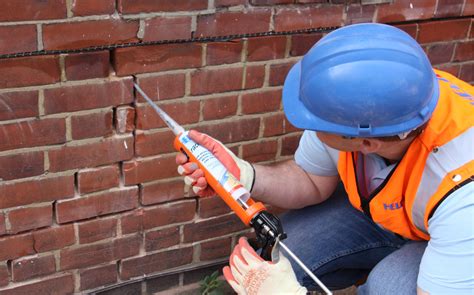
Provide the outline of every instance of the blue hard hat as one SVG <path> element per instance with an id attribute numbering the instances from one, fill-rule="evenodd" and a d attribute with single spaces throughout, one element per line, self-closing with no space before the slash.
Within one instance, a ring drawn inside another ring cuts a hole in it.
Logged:
<path id="1" fill-rule="evenodd" d="M 331 32 L 314 45 L 301 61 L 292 67 L 286 78 L 283 89 L 283 104 L 285 115 L 292 124 L 299 128 L 349 136 L 362 137 L 390 136 L 413 130 L 427 121 L 430 117 L 438 101 L 439 87 L 435 74 L 428 59 L 419 44 L 405 32 L 392 26 L 382 24 L 368 23 L 347 26 Z"/>

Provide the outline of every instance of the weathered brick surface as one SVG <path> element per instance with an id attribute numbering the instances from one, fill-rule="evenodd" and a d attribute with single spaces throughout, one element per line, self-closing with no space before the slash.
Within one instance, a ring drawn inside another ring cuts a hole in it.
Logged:
<path id="1" fill-rule="evenodd" d="M 405 21 L 417 19 L 418 20 L 431 18 L 434 16 L 436 4 L 436 0 L 422 0 L 415 3 L 411 1 L 407 0 L 398 0 L 390 4 L 386 4 L 378 6 L 377 17 L 376 21 L 384 23 L 385 22 L 390 22 Z"/>
<path id="2" fill-rule="evenodd" d="M 264 141 L 243 145 L 242 150 L 242 158 L 248 161 L 253 162 L 259 162 L 264 161 L 275 160 L 277 152 L 278 146 L 277 142 L 273 140 L 274 141 Z"/>
<path id="3" fill-rule="evenodd" d="M 45 256 L 33 257 L 30 258 L 13 260 L 12 265 L 12 280 L 17 282 L 18 281 L 24 281 L 32 278 L 44 276 L 54 273 L 56 271 L 55 260 L 54 255 L 49 255 Z"/>
<path id="4" fill-rule="evenodd" d="M 0 54 L 15 53 L 20 52 L 35 51 L 37 48 L 37 36 L 36 27 L 33 25 L 24 25 L 20 26 L 0 26 Z"/>
<path id="5" fill-rule="evenodd" d="M 8 92 L 0 94 L 0 121 L 5 120 L 19 119 L 24 118 L 36 116 L 39 114 L 38 101 L 38 91 L 20 91 L 18 92 Z"/>
<path id="6" fill-rule="evenodd" d="M 275 31 L 289 31 L 303 29 L 323 27 L 340 26 L 342 21 L 344 5 L 335 5 L 333 6 L 310 7 L 302 8 L 278 8 L 275 15 Z"/>
<path id="7" fill-rule="evenodd" d="M 203 106 L 202 105 L 203 120 L 214 120 L 221 119 L 232 116 L 236 115 L 238 107 L 238 95 L 232 95 L 230 96 L 224 96 L 205 100 L 202 102 Z"/>
<path id="8" fill-rule="evenodd" d="M 231 238 L 228 237 L 223 239 L 215 240 L 201 243 L 201 252 L 200 259 L 201 261 L 212 260 L 220 258 L 228 257 L 231 253 Z"/>
<path id="9" fill-rule="evenodd" d="M 247 52 L 248 55 L 247 58 L 248 61 L 254 61 L 269 60 L 280 59 L 284 57 L 286 46 L 286 36 L 276 36 L 274 37 L 268 37 L 255 39 L 251 39 L 248 41 Z"/>
<path id="10" fill-rule="evenodd" d="M 86 21 L 81 22 L 48 24 L 43 26 L 43 43 L 45 49 L 70 49 L 87 47 L 95 45 L 104 45 L 137 41 L 136 35 L 139 27 L 138 21 L 128 21 L 112 19 L 108 20 Z"/>
<path id="11" fill-rule="evenodd" d="M 7 231 L 6 229 L 5 214 L 1 213 L 0 214 L 0 236 L 5 234 Z"/>
<path id="12" fill-rule="evenodd" d="M 107 166 L 101 167 L 82 170 L 78 172 L 77 177 L 77 181 L 78 191 L 82 194 L 98 191 L 118 186 L 119 184 L 120 171 L 118 166 Z"/>
<path id="13" fill-rule="evenodd" d="M 79 198 L 70 200 L 60 201 L 56 204 L 57 220 L 58 223 L 64 223 L 98 216 L 130 210 L 136 207 L 138 202 L 138 190 L 135 186 L 134 187 L 126 188 Z"/>
<path id="14" fill-rule="evenodd" d="M 9 282 L 9 273 L 8 268 L 6 263 L 0 263 L 0 287 L 3 286 L 7 285 Z"/>
<path id="15" fill-rule="evenodd" d="M 209 65 L 228 64 L 235 63 L 241 61 L 242 57 L 243 42 L 216 42 L 207 44 L 206 54 L 207 52 L 206 60 L 206 64 Z"/>
<path id="16" fill-rule="evenodd" d="M 207 218 L 225 214 L 230 212 L 231 210 L 227 205 L 220 197 L 216 196 L 214 197 L 201 198 L 197 201 L 199 202 L 199 207 L 198 205 L 199 210 L 198 213 L 201 218 Z"/>
<path id="17" fill-rule="evenodd" d="M 183 97 L 185 93 L 185 74 L 169 74 L 165 75 L 146 77 L 139 77 L 137 80 L 138 84 L 143 91 L 154 101 L 170 99 Z M 144 98 L 142 98 L 141 94 L 137 93 L 137 98 L 139 102 L 145 102 Z"/>
<path id="18" fill-rule="evenodd" d="M 92 289 L 103 286 L 109 285 L 117 282 L 117 268 L 116 264 L 109 264 L 111 265 L 100 266 L 96 268 L 86 269 L 80 272 L 80 290 L 85 290 Z"/>
<path id="19" fill-rule="evenodd" d="M 208 219 L 185 225 L 184 228 L 184 242 L 194 242 L 211 238 L 224 235 L 224 234 L 244 229 L 245 227 L 238 217 L 234 215 L 227 215 L 225 216 Z"/>
<path id="20" fill-rule="evenodd" d="M 80 244 L 85 244 L 90 243 L 108 238 L 115 237 L 116 235 L 117 224 L 117 220 L 113 218 L 109 219 L 99 219 L 86 222 L 80 223 L 78 227 L 78 235 Z"/>
<path id="21" fill-rule="evenodd" d="M 52 0 L 48 1 L 40 0 L 4 0 L 2 3 L 2 8 L 0 11 L 0 22 L 11 21 L 34 20 L 59 19 L 65 18 L 67 16 L 66 11 L 66 0 Z"/>
<path id="22" fill-rule="evenodd" d="M 179 227 L 171 227 L 163 229 L 147 232 L 145 235 L 145 251 L 149 252 L 170 247 L 179 244 L 180 238 L 180 232 Z"/>
<path id="23" fill-rule="evenodd" d="M 113 14 L 115 10 L 115 0 L 103 0 L 99 1 L 93 0 L 73 0 L 72 5 L 72 12 L 74 16 L 100 15 L 103 14 Z"/>
<path id="24" fill-rule="evenodd" d="M 45 227 L 52 225 L 52 205 L 45 206 L 37 207 L 22 208 L 10 211 L 7 216 L 10 223 L 10 233 L 16 233 L 37 228 Z"/>
<path id="25" fill-rule="evenodd" d="M 173 181 L 169 181 L 161 183 L 154 183 L 146 184 L 142 185 L 141 190 L 140 200 L 143 205 L 148 205 L 162 203 L 169 201 L 177 200 L 184 198 L 184 182 L 181 180 L 177 180 Z"/>
<path id="26" fill-rule="evenodd" d="M 170 40 L 175 39 L 189 39 L 191 36 L 191 26 L 192 18 L 189 16 L 184 16 L 182 17 L 171 17 L 167 18 L 163 17 L 159 17 L 151 19 L 145 20 L 145 33 L 143 39 L 145 41 Z"/>
<path id="27" fill-rule="evenodd" d="M 60 249 L 73 244 L 76 242 L 75 234 L 73 225 L 64 225 L 62 226 L 54 227 L 33 232 L 34 248 L 36 252 L 43 252 Z"/>
<path id="28" fill-rule="evenodd" d="M 72 116 L 71 119 L 72 139 L 81 139 L 107 136 L 113 133 L 113 110 L 108 110 L 89 114 Z"/>
<path id="29" fill-rule="evenodd" d="M 2 293 L 7 295 L 28 294 L 72 294 L 74 290 L 74 279 L 72 274 L 65 274 L 52 278 L 44 279 L 40 281 L 7 289 L 1 291 Z"/>
<path id="30" fill-rule="evenodd" d="M 48 55 L 49 56 L 29 57 L 23 57 L 8 59 L 0 59 L 0 88 L 7 88 L 48 84 L 58 82 L 60 79 L 60 69 L 58 56 Z"/>
<path id="31" fill-rule="evenodd" d="M 39 175 L 44 172 L 44 153 L 39 151 L 32 151 L 19 154 L 0 156 L 0 179 L 7 180 L 17 179 L 22 178 Z"/>
<path id="32" fill-rule="evenodd" d="M 281 90 L 271 90 L 269 91 L 259 92 L 244 94 L 242 96 L 242 112 L 246 114 L 263 113 L 276 111 L 280 109 L 281 99 Z"/>
<path id="33" fill-rule="evenodd" d="M 178 102 L 163 104 L 158 105 L 167 113 L 177 122 L 180 122 L 181 125 L 194 123 L 198 122 L 199 118 L 199 113 L 200 105 L 199 101 L 191 101 L 185 102 L 182 101 Z M 136 108 L 136 117 L 137 129 L 149 129 L 156 128 L 165 127 L 166 125 L 161 118 L 157 115 L 155 110 L 151 106 L 147 104 Z"/>
<path id="34" fill-rule="evenodd" d="M 159 2 L 152 0 L 119 0 L 119 10 L 123 13 L 129 13 L 152 12 L 163 12 L 184 11 L 201 10 L 207 8 L 208 2 L 207 0 L 196 0 L 192 1 L 184 0 L 160 0 Z"/>
<path id="35" fill-rule="evenodd" d="M 74 177 L 72 176 L 44 177 L 32 180 L 17 182 L 0 182 L 0 208 L 6 208 L 31 204 L 68 198 L 72 197 L 74 194 Z"/>
<path id="36" fill-rule="evenodd" d="M 34 244 L 34 240 L 31 234 L 24 234 L 20 235 L 8 236 L 0 237 L 0 261 L 6 260 L 10 260 L 14 259 L 31 254 L 35 254 Z"/>
<path id="37" fill-rule="evenodd" d="M 82 80 L 87 79 L 107 77 L 109 74 L 109 51 L 97 51 L 99 52 L 94 52 L 74 54 L 67 55 L 65 58 L 65 68 L 66 76 L 68 80 Z"/>
<path id="38" fill-rule="evenodd" d="M 467 36 L 471 21 L 472 20 L 466 19 L 462 19 L 460 20 L 451 20 L 435 22 L 428 22 L 419 24 L 419 32 L 417 41 L 421 43 L 421 44 L 433 42 L 446 41 L 458 40 L 466 38 Z"/>

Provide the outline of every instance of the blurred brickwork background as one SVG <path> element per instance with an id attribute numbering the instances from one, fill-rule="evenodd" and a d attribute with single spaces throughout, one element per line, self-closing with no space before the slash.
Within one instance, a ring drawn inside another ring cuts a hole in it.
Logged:
<path id="1" fill-rule="evenodd" d="M 194 128 L 219 138 L 244 159 L 256 162 L 275 162 L 292 157 L 301 133 L 285 121 L 280 100 L 282 84 L 289 69 L 323 34 L 293 34 L 284 36 L 252 37 L 224 42 L 198 42 L 135 47 L 89 52 L 0 59 L 0 294 L 36 294 L 89 292 L 115 286 L 108 294 L 147 293 L 192 290 L 205 275 L 222 266 L 238 236 L 249 232 L 218 198 L 198 199 L 190 192 L 176 172 L 172 144 L 173 136 L 139 95 L 133 91 L 132 82 L 137 81 L 145 91 L 186 128 Z M 40 50 L 81 49 L 92 46 L 131 42 L 164 40 L 273 31 L 285 31 L 352 24 L 362 22 L 379 22 L 393 24 L 409 33 L 423 46 L 434 65 L 470 82 L 474 82 L 473 27 L 474 2 L 469 0 L 376 1 L 240 0 L 2 0 L 0 12 L 0 54 Z"/>

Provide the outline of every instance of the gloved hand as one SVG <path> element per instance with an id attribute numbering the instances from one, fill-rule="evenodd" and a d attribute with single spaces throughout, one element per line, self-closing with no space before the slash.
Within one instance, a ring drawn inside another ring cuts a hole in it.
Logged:
<path id="1" fill-rule="evenodd" d="M 222 144 L 221 142 L 207 135 L 191 129 L 189 132 L 189 137 L 194 141 L 207 149 L 215 155 L 223 164 L 242 184 L 246 189 L 250 191 L 254 182 L 255 172 L 251 164 L 250 163 L 239 158 Z M 182 153 L 178 153 L 176 157 L 176 162 L 178 165 L 178 173 L 185 176 L 184 180 L 186 184 L 191 185 L 194 192 L 201 197 L 212 196 L 216 195 L 213 189 L 208 185 L 203 172 L 196 163 L 188 162 L 187 156 Z"/>
<path id="2" fill-rule="evenodd" d="M 236 245 L 230 257 L 230 267 L 226 266 L 223 270 L 224 276 L 236 293 L 240 294 L 253 295 L 264 294 L 300 294 L 302 295 L 307 293 L 307 289 L 298 283 L 290 263 L 287 258 L 280 253 L 280 259 L 276 263 L 265 261 L 252 249 L 245 238 L 240 238 L 238 245 Z"/>

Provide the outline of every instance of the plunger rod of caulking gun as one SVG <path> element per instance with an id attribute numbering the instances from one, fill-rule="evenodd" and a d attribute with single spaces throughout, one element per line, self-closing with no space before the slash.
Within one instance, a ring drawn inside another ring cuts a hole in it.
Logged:
<path id="1" fill-rule="evenodd" d="M 252 226 L 255 230 L 268 236 L 275 241 L 275 248 L 279 244 L 327 294 L 332 294 L 330 290 L 318 279 L 288 247 L 280 241 L 280 237 L 284 238 L 286 235 L 279 224 L 275 226 L 275 220 L 280 221 L 268 213 L 262 203 L 253 201 L 250 197 L 250 194 L 240 183 L 222 164 L 211 152 L 193 141 L 188 136 L 188 132 L 152 101 L 135 82 L 134 87 L 153 108 L 160 117 L 172 131 L 176 137 L 174 143 L 176 150 L 183 152 L 190 160 L 198 165 L 204 172 L 207 182 L 247 226 Z"/>

